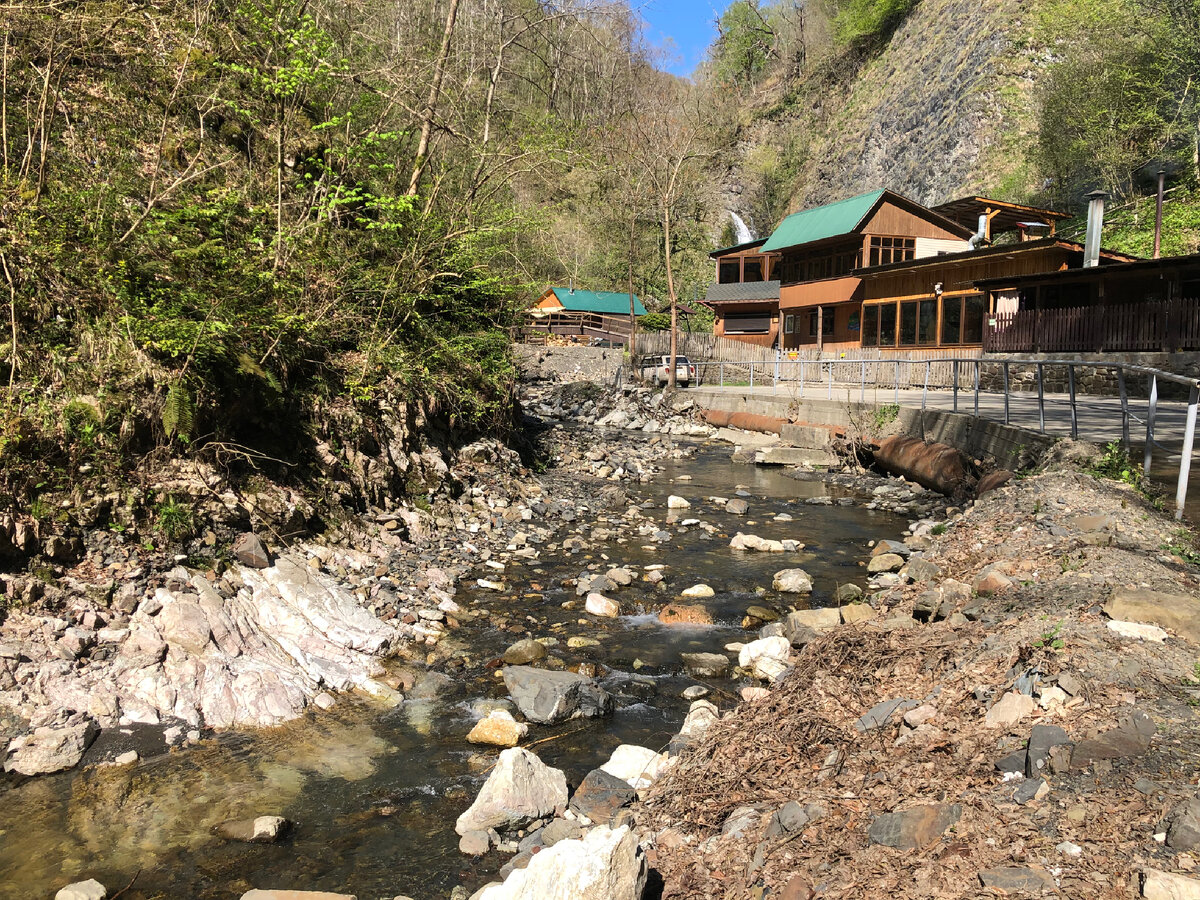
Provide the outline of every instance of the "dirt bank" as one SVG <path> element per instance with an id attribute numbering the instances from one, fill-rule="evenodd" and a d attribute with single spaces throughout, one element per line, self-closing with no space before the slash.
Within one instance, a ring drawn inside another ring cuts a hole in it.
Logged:
<path id="1" fill-rule="evenodd" d="M 1180 806 L 1195 797 L 1200 695 L 1200 579 L 1190 537 L 1130 486 L 1093 477 L 1065 465 L 996 490 L 934 533 L 890 550 L 923 550 L 921 562 L 908 561 L 895 586 L 872 593 L 869 618 L 825 632 L 798 652 L 793 671 L 762 700 L 742 703 L 716 723 L 656 787 L 637 815 L 655 844 L 655 860 L 669 898 L 1039 896 L 1150 897 L 1199 896 L 1200 882 L 1171 881 L 1196 874 L 1195 808 Z"/>

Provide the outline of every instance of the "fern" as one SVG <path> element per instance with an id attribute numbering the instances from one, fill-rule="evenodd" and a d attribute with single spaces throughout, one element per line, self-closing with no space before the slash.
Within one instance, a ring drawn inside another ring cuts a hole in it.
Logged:
<path id="1" fill-rule="evenodd" d="M 177 436 L 185 442 L 191 436 L 195 422 L 195 402 L 186 384 L 181 380 L 172 384 L 168 390 L 162 416 L 163 425 L 168 437 Z"/>

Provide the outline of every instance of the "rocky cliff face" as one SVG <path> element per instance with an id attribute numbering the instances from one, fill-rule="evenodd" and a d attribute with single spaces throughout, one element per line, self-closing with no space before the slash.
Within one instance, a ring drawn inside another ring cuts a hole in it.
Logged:
<path id="1" fill-rule="evenodd" d="M 752 115 L 740 146 L 742 160 L 730 174 L 731 183 L 745 182 L 746 190 L 733 203 L 744 208 L 762 231 L 783 213 L 880 188 L 892 189 L 932 205 L 973 192 L 1018 199 L 1034 188 L 1025 158 L 1033 135 L 1032 92 L 1042 65 L 1030 35 L 1038 4 L 1007 0 L 922 0 L 878 54 L 857 65 L 844 58 L 801 81 L 777 85 Z M 774 204 L 763 194 L 763 147 L 779 149 L 779 162 L 766 179 L 779 183 Z"/>

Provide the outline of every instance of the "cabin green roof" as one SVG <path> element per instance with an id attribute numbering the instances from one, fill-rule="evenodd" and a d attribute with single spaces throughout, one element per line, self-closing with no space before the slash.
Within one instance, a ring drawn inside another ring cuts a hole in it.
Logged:
<path id="1" fill-rule="evenodd" d="M 569 288 L 555 287 L 551 289 L 565 310 L 614 315 L 628 315 L 630 310 L 630 296 L 628 292 L 596 291 L 576 289 L 572 292 Z M 647 311 L 638 297 L 634 294 L 634 310 L 636 315 L 646 315 Z"/>
<path id="2" fill-rule="evenodd" d="M 763 252 L 777 251 L 782 249 L 851 233 L 857 229 L 886 191 L 880 190 L 795 213 L 785 218 L 762 247 Z"/>

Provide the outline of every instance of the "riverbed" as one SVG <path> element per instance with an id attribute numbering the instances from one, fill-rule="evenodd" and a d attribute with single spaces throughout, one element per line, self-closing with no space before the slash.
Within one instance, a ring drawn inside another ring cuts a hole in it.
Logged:
<path id="1" fill-rule="evenodd" d="M 492 879 L 508 857 L 493 852 L 475 862 L 459 853 L 453 821 L 472 801 L 496 752 L 464 741 L 474 721 L 506 697 L 494 660 L 524 634 L 558 641 L 549 650 L 567 666 L 597 672 L 618 703 L 613 717 L 531 728 L 526 744 L 575 784 L 623 742 L 661 749 L 680 726 L 688 705 L 680 693 L 698 682 L 682 672 L 681 652 L 720 652 L 726 644 L 755 636 L 742 627 L 746 607 L 759 604 L 782 611 L 798 600 L 769 590 L 775 570 L 799 566 L 810 572 L 815 586 L 811 605 L 829 605 L 839 584 L 864 582 L 868 541 L 898 535 L 908 523 L 894 514 L 864 508 L 847 489 L 791 479 L 780 471 L 729 462 L 729 448 L 711 444 L 692 459 L 668 462 L 655 479 L 630 490 L 669 539 L 640 534 L 619 511 L 580 511 L 580 518 L 608 534 L 586 550 L 544 550 L 538 560 L 506 559 L 503 594 L 462 583 L 455 600 L 475 613 L 451 638 L 471 650 L 466 666 L 419 673 L 402 706 L 391 710 L 365 698 L 343 697 L 332 711 L 313 711 L 287 726 L 258 733 L 232 733 L 187 749 L 146 758 L 135 765 L 85 768 L 29 780 L 6 791 L 0 804 L 0 898 L 48 896 L 65 883 L 94 876 L 114 893 L 134 881 L 123 897 L 236 897 L 252 887 L 340 891 L 366 898 L 445 898 L 459 884 L 471 890 Z M 640 581 L 611 595 L 623 607 L 620 619 L 598 620 L 584 613 L 573 579 L 617 565 L 639 570 L 664 565 L 665 588 Z M 280 814 L 296 824 L 284 841 L 258 845 L 227 843 L 212 835 L 212 827 L 226 820 Z M 704 603 L 717 624 L 703 627 L 662 626 L 656 611 L 696 583 L 709 584 L 717 593 Z M 730 550 L 729 538 L 738 531 L 804 542 L 806 549 L 794 554 L 749 554 Z M 736 701 L 738 681 L 709 681 L 710 699 L 724 710 Z M 739 496 L 750 504 L 744 517 L 726 513 L 722 499 Z M 690 508 L 667 511 L 666 498 L 673 493 L 689 500 Z M 567 648 L 570 636 L 596 638 L 596 647 Z"/>

